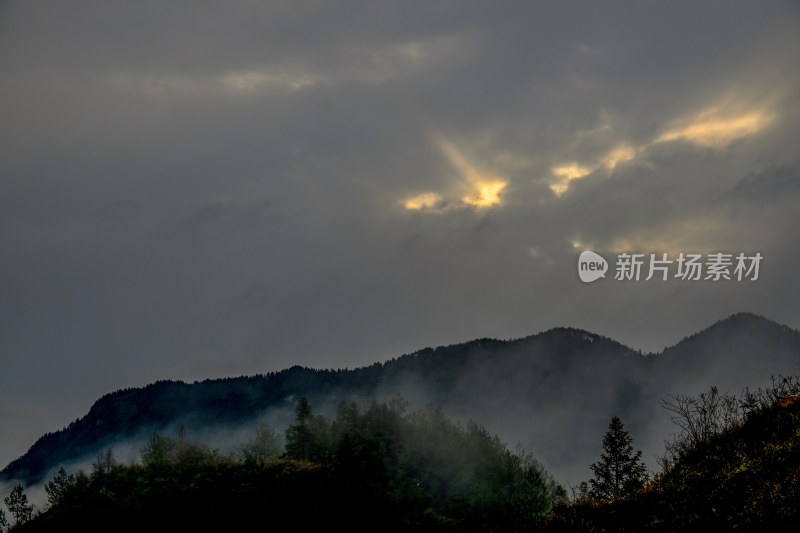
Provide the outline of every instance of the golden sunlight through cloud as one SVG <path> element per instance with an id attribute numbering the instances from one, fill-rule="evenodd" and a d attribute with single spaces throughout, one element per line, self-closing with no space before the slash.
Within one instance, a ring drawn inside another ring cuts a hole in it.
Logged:
<path id="1" fill-rule="evenodd" d="M 747 136 L 756 134 L 769 125 L 773 117 L 765 112 L 756 111 L 734 116 L 721 116 L 716 107 L 703 112 L 689 120 L 680 122 L 672 129 L 664 133 L 653 142 L 656 143 L 683 140 L 702 146 L 714 148 L 723 148 L 735 140 Z"/>
<path id="2" fill-rule="evenodd" d="M 615 172 L 619 165 L 633 161 L 650 146 L 661 143 L 682 140 L 701 146 L 716 148 L 724 148 L 737 139 L 759 133 L 773 121 L 775 116 L 764 110 L 735 111 L 728 104 L 722 106 L 709 108 L 689 118 L 673 122 L 670 128 L 649 143 L 633 146 L 626 143 L 619 144 L 591 166 L 585 166 L 574 162 L 553 167 L 551 173 L 550 188 L 556 197 L 560 197 L 569 191 L 571 182 L 585 177 L 598 169 L 603 168 L 610 174 Z"/>
<path id="3" fill-rule="evenodd" d="M 631 146 L 623 145 L 616 148 L 605 155 L 602 161 L 602 163 L 608 170 L 610 172 L 614 171 L 619 164 L 633 160 L 636 156 L 636 152 Z"/>
<path id="4" fill-rule="evenodd" d="M 552 168 L 552 172 L 558 179 L 552 183 L 551 182 L 550 188 L 556 196 L 562 196 L 569 188 L 569 181 L 580 179 L 592 172 L 591 168 L 574 163 L 572 164 L 564 165 Z"/>
<path id="5" fill-rule="evenodd" d="M 603 157 L 597 164 L 591 167 L 573 163 L 553 167 L 551 171 L 555 178 L 550 184 L 550 188 L 557 197 L 559 197 L 566 193 L 569 189 L 571 181 L 583 178 L 599 168 L 603 167 L 610 173 L 614 172 L 619 164 L 631 161 L 636 157 L 636 149 L 626 144 L 622 144 L 607 153 Z"/>
<path id="6" fill-rule="evenodd" d="M 439 138 L 438 141 L 439 148 L 449 161 L 462 175 L 468 182 L 473 183 L 486 179 L 474 166 L 470 164 L 459 150 L 450 142 L 443 138 Z"/>
<path id="7" fill-rule="evenodd" d="M 439 136 L 435 141 L 441 152 L 452 166 L 456 169 L 463 179 L 462 190 L 466 190 L 461 198 L 461 204 L 479 209 L 488 208 L 502 204 L 502 194 L 508 186 L 508 181 L 485 173 L 469 162 L 459 150 L 453 144 L 443 137 Z M 440 194 L 433 192 L 427 192 L 403 199 L 401 203 L 406 210 L 442 212 L 452 209 L 458 204 L 448 204 Z"/>
<path id="8" fill-rule="evenodd" d="M 467 205 L 478 208 L 488 208 L 502 204 L 501 193 L 506 189 L 508 181 L 486 174 L 470 163 L 458 149 L 449 141 L 441 137 L 437 141 L 439 148 L 452 165 L 460 172 L 470 191 L 462 198 L 462 202 Z"/>
<path id="9" fill-rule="evenodd" d="M 500 180 L 489 180 L 485 181 L 480 181 L 474 184 L 475 194 L 463 197 L 462 201 L 466 204 L 474 207 L 483 208 L 499 205 L 501 201 L 500 195 L 507 185 L 507 182 Z"/>
<path id="10" fill-rule="evenodd" d="M 442 196 L 436 193 L 424 193 L 406 199 L 403 202 L 404 207 L 408 210 L 431 210 L 436 209 L 442 205 Z"/>

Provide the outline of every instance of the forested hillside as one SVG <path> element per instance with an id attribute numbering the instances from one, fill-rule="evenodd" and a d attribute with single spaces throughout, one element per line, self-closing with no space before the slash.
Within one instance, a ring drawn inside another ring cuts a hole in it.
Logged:
<path id="1" fill-rule="evenodd" d="M 51 531 L 69 529 L 84 531 L 136 531 L 169 527 L 205 531 L 264 527 L 266 522 L 300 527 L 384 530 L 431 528 L 442 530 L 510 530 L 532 525 L 547 515 L 553 503 L 565 499 L 566 493 L 528 453 L 512 451 L 478 424 L 457 425 L 434 409 L 411 412 L 399 397 L 388 403 L 376 403 L 363 410 L 353 403 L 341 403 L 334 419 L 315 414 L 305 397 L 297 403 L 295 422 L 286 430 L 285 448 L 278 444 L 277 434 L 264 427 L 254 440 L 243 445 L 235 456 L 225 456 L 203 444 L 189 440 L 183 432 L 177 438 L 152 434 L 137 464 L 121 465 L 109 454 L 100 454 L 90 474 L 67 475 L 63 470 L 47 485 L 50 508 L 32 518 L 17 512 L 14 531 Z"/>
<path id="2" fill-rule="evenodd" d="M 138 447 L 151 433 L 175 431 L 182 425 L 194 433 L 216 434 L 216 444 L 224 450 L 232 429 L 252 427 L 264 416 L 281 431 L 290 423 L 296 399 L 305 395 L 320 413 L 333 417 L 340 401 L 355 401 L 363 405 L 401 395 L 415 408 L 434 404 L 455 421 L 476 420 L 507 442 L 524 444 L 560 479 L 574 483 L 586 476 L 588 466 L 598 451 L 595 436 L 601 434 L 612 415 L 622 417 L 643 448 L 651 468 L 672 428 L 659 403 L 667 395 L 700 392 L 715 384 L 725 393 L 765 385 L 771 375 L 800 373 L 800 333 L 752 314 L 738 314 L 718 323 L 657 354 L 643 354 L 605 337 L 572 328 L 557 328 L 523 339 L 507 341 L 484 339 L 443 347 L 431 348 L 359 369 L 319 370 L 297 367 L 263 375 L 209 380 L 192 383 L 162 381 L 144 387 L 116 391 L 98 400 L 84 417 L 38 440 L 26 454 L 8 465 L 0 474 L 2 479 L 36 483 L 62 465 L 91 460 L 99 451 L 127 443 Z"/>

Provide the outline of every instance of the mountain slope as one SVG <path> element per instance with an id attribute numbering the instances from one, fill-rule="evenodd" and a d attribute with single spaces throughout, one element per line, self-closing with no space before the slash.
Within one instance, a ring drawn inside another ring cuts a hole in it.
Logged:
<path id="1" fill-rule="evenodd" d="M 713 384 L 735 393 L 744 386 L 764 385 L 771 375 L 800 373 L 800 333 L 755 315 L 738 314 L 720 322 L 658 354 L 647 357 L 611 339 L 573 328 L 558 328 L 515 341 L 482 339 L 451 346 L 424 349 L 386 362 L 352 370 L 318 370 L 296 367 L 267 375 L 211 380 L 189 384 L 171 381 L 158 382 L 142 388 L 128 389 L 103 396 L 85 416 L 61 430 L 41 437 L 27 453 L 0 471 L 0 477 L 36 483 L 55 467 L 91 457 L 102 449 L 182 425 L 192 432 L 216 427 L 221 434 L 266 415 L 277 426 L 288 422 L 293 404 L 301 396 L 307 396 L 318 411 L 331 414 L 340 400 L 353 400 L 363 404 L 401 394 L 415 407 L 433 403 L 458 420 L 474 419 L 509 443 L 519 442 L 536 454 L 556 477 L 574 482 L 586 477 L 587 468 L 599 452 L 599 439 L 611 416 L 620 415 L 650 462 L 661 449 L 670 427 L 658 404 L 665 395 L 704 390 Z"/>
<path id="2" fill-rule="evenodd" d="M 751 412 L 742 423 L 737 423 L 684 450 L 673 465 L 642 490 L 613 501 L 594 501 L 586 499 L 558 506 L 546 530 L 578 532 L 587 531 L 787 531 L 795 529 L 800 518 L 800 398 L 797 382 L 793 381 L 793 395 L 781 397 Z"/>

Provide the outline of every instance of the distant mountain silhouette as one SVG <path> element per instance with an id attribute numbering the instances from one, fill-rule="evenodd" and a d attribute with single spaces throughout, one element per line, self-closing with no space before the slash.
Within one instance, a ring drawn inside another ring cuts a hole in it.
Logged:
<path id="1" fill-rule="evenodd" d="M 573 483 L 588 477 L 588 466 L 599 456 L 601 439 L 611 417 L 620 416 L 651 465 L 672 428 L 659 404 L 662 398 L 679 393 L 698 393 L 716 384 L 722 391 L 737 393 L 744 387 L 766 386 L 771 375 L 800 373 L 800 332 L 753 314 L 739 313 L 721 321 L 657 354 L 644 355 L 611 339 L 578 329 L 557 328 L 517 340 L 481 339 L 446 347 L 428 348 L 381 363 L 352 370 L 319 370 L 297 367 L 264 375 L 208 380 L 189 384 L 175 381 L 160 381 L 144 387 L 120 390 L 99 398 L 86 415 L 58 431 L 44 435 L 23 455 L 0 472 L 0 479 L 17 479 L 29 484 L 41 481 L 52 469 L 91 458 L 105 448 L 143 439 L 154 431 L 167 431 L 183 425 L 191 432 L 215 430 L 222 434 L 267 414 L 273 420 L 288 422 L 295 400 L 306 395 L 318 412 L 332 412 L 341 400 L 353 400 L 363 404 L 401 394 L 414 405 L 436 404 L 455 420 L 474 420 L 513 445 L 518 442 L 534 453 L 557 478 Z"/>

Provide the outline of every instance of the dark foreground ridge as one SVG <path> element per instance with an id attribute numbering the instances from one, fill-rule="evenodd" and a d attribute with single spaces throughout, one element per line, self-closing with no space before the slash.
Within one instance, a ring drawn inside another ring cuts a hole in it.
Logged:
<path id="1" fill-rule="evenodd" d="M 558 505 L 544 526 L 547 531 L 582 532 L 644 531 L 792 531 L 800 521 L 800 387 L 795 377 L 765 394 L 744 400 L 744 418 L 702 438 L 684 435 L 684 444 L 672 450 L 672 459 L 652 483 L 630 495 L 610 501 L 600 501 L 584 498 L 574 503 Z"/>
<path id="2" fill-rule="evenodd" d="M 153 434 L 138 464 L 119 465 L 109 456 L 98 459 L 91 473 L 69 476 L 63 473 L 46 486 L 50 499 L 48 511 L 19 521 L 13 531 L 136 531 L 173 528 L 183 531 L 237 531 L 257 529 L 330 530 L 331 526 L 346 530 L 513 530 L 529 526 L 546 517 L 554 501 L 563 500 L 567 492 L 553 481 L 530 455 L 513 453 L 476 423 L 463 426 L 452 423 L 434 408 L 409 413 L 404 402 L 398 398 L 389 403 L 373 404 L 363 412 L 354 404 L 342 404 L 333 421 L 314 414 L 305 399 L 298 404 L 295 422 L 287 429 L 285 451 L 279 460 L 263 457 L 264 446 L 251 446 L 239 457 L 224 456 L 202 444 Z M 260 444 L 270 443 L 267 434 Z"/>

